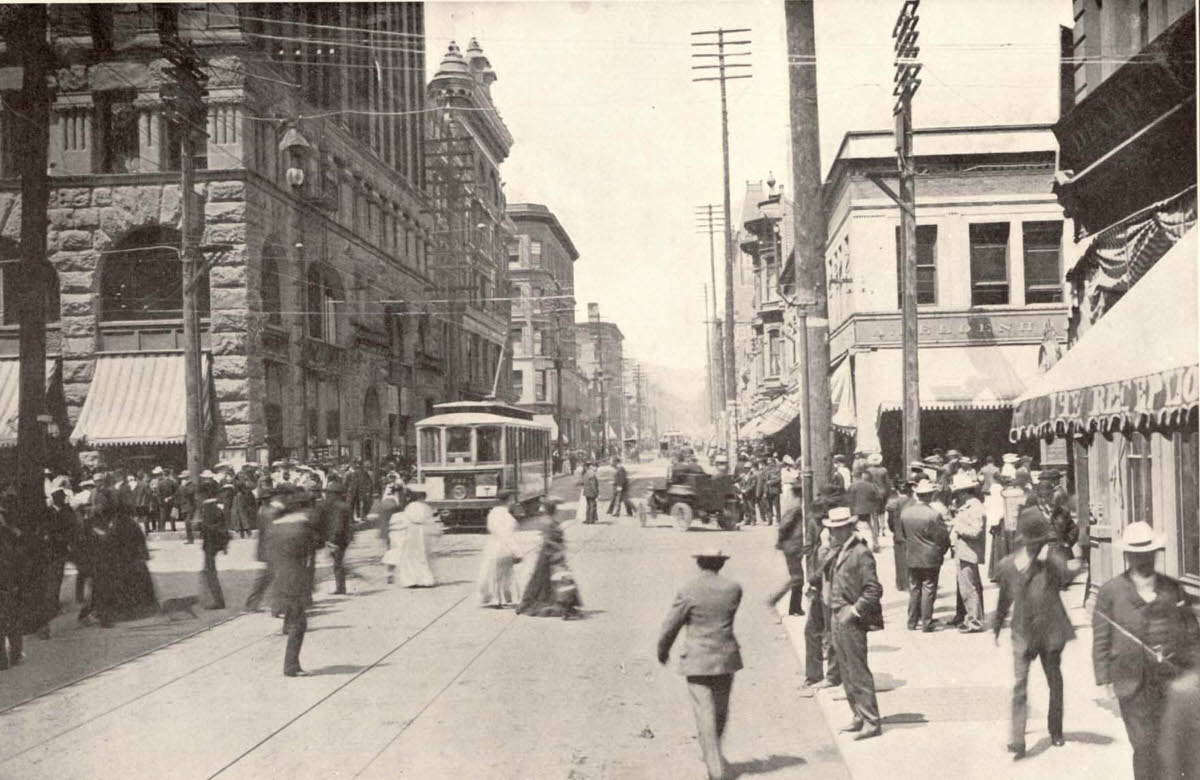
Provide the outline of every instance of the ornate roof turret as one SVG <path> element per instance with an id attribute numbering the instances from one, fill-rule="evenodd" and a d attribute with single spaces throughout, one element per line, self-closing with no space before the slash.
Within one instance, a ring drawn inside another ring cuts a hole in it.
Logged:
<path id="1" fill-rule="evenodd" d="M 458 46 L 454 41 L 451 41 L 435 75 L 434 78 L 449 76 L 459 76 L 468 74 L 471 71 Z"/>
<path id="2" fill-rule="evenodd" d="M 490 96 L 490 85 L 496 81 L 497 77 L 481 47 L 477 39 L 472 37 L 469 42 L 466 57 L 469 70 L 481 83 L 486 93 Z"/>

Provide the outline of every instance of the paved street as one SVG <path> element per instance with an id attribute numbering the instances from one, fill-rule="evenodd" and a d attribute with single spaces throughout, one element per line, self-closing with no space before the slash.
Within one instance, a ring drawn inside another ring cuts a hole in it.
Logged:
<path id="1" fill-rule="evenodd" d="M 636 520 L 603 518 L 599 526 L 568 525 L 569 557 L 580 581 L 587 620 L 573 622 L 525 617 L 475 606 L 473 584 L 483 535 L 460 534 L 435 537 L 433 564 L 441 585 L 428 591 L 386 587 L 381 566 L 360 563 L 350 597 L 319 596 L 301 659 L 313 677 L 290 680 L 280 676 L 284 640 L 277 621 L 265 614 L 242 616 L 1 714 L 0 777 L 397 777 L 703 777 L 682 678 L 654 660 L 654 639 L 674 589 L 695 568 L 687 553 L 715 540 L 733 553 L 726 571 L 747 588 L 737 627 L 748 668 L 737 676 L 726 743 L 728 759 L 745 775 L 848 777 L 815 701 L 797 695 L 798 664 L 782 625 L 759 599 L 783 574 L 770 528 L 723 533 L 697 529 L 681 535 L 664 522 L 641 529 Z M 356 538 L 356 556 L 364 562 L 379 554 L 376 541 L 366 533 Z M 537 535 L 522 531 L 526 571 L 535 558 Z M 632 468 L 635 477 L 659 476 L 661 463 Z M 577 490 L 560 479 L 558 493 L 577 497 Z"/>

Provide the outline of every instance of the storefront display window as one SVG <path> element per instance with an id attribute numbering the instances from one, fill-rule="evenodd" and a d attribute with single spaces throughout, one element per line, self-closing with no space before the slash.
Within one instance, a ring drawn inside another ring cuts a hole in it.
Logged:
<path id="1" fill-rule="evenodd" d="M 1200 577 L 1200 523 L 1198 519 L 1200 503 L 1200 438 L 1195 423 L 1189 430 L 1176 434 L 1176 481 L 1178 517 L 1178 562 L 1180 576 Z"/>
<path id="2" fill-rule="evenodd" d="M 1152 509 L 1152 488 L 1151 483 L 1152 461 L 1149 436 L 1138 432 L 1130 436 L 1126 461 L 1126 522 L 1130 523 L 1142 521 L 1155 526 Z"/>

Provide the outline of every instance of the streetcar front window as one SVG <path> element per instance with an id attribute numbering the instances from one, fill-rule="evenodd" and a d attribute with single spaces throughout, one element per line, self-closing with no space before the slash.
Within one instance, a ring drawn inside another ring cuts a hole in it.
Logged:
<path id="1" fill-rule="evenodd" d="M 482 426 L 476 429 L 477 443 L 477 463 L 496 463 L 502 461 L 501 428 L 497 426 Z"/>
<path id="2" fill-rule="evenodd" d="M 446 455 L 447 463 L 470 463 L 472 456 L 471 440 L 472 429 L 468 427 L 457 426 L 446 428 Z"/>
<path id="3" fill-rule="evenodd" d="M 427 428 L 420 431 L 420 463 L 424 466 L 441 464 L 440 443 L 440 430 L 436 428 Z"/>

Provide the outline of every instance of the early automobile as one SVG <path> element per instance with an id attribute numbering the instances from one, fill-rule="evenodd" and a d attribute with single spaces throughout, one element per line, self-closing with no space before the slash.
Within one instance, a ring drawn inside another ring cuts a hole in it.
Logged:
<path id="1" fill-rule="evenodd" d="M 669 513 L 677 530 L 687 531 L 695 521 L 716 523 L 723 530 L 736 530 L 740 521 L 740 505 L 735 490 L 733 477 L 728 475 L 710 475 L 698 470 L 688 471 L 677 469 L 664 486 L 653 486 L 645 504 L 646 511 L 653 517 L 660 513 Z"/>

